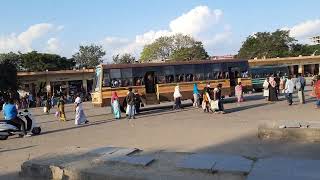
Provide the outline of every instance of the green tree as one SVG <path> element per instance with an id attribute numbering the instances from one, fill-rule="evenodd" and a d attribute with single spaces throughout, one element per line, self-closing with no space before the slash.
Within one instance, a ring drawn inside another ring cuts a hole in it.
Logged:
<path id="1" fill-rule="evenodd" d="M 256 57 L 260 58 L 264 57 L 268 58 L 281 57 L 285 57 L 290 55 L 290 51 L 291 47 L 294 43 L 296 40 L 293 38 L 289 36 L 289 31 L 281 30 L 277 30 L 274 32 L 260 32 L 256 33 L 253 35 L 249 36 L 243 44 L 238 53 L 237 57 L 242 58 L 252 59 Z"/>
<path id="2" fill-rule="evenodd" d="M 135 63 L 135 57 L 128 53 L 126 53 L 121 55 L 119 54 L 118 54 L 112 57 L 113 61 L 113 63 L 118 64 L 131 64 Z"/>
<path id="3" fill-rule="evenodd" d="M 55 70 L 62 70 L 71 69 L 74 67 L 75 63 L 73 58 L 67 59 L 66 57 L 62 57 L 59 55 L 53 54 L 39 53 L 35 51 L 33 51 L 28 53 L 19 55 L 21 60 L 21 69 L 27 71 L 34 71 Z"/>
<path id="4" fill-rule="evenodd" d="M 298 56 L 300 55 L 305 56 L 316 55 L 320 55 L 320 45 L 315 45 L 299 44 L 294 44 L 291 48 L 291 56 Z"/>
<path id="5" fill-rule="evenodd" d="M 182 60 L 200 60 L 207 59 L 209 56 L 203 47 L 202 43 L 198 41 L 197 43 L 196 41 L 192 47 L 183 47 L 176 50 L 171 54 L 170 59 L 177 61 Z"/>
<path id="6" fill-rule="evenodd" d="M 0 96 L 4 96 L 10 94 L 8 93 L 16 92 L 18 88 L 17 77 L 17 70 L 16 66 L 11 60 L 7 59 L 3 60 L 3 58 L 0 62 Z"/>
<path id="7" fill-rule="evenodd" d="M 84 67 L 89 68 L 93 68 L 103 62 L 102 57 L 105 56 L 106 52 L 103 50 L 102 46 L 92 44 L 87 46 L 82 46 L 82 44 L 79 48 L 79 52 L 75 53 L 73 56 L 77 66 L 80 68 Z"/>
<path id="8" fill-rule="evenodd" d="M 167 37 L 161 37 L 155 40 L 153 43 L 145 45 L 141 54 L 140 58 L 142 62 L 157 60 L 163 60 L 170 59 L 178 61 L 179 60 L 189 60 L 204 59 L 208 57 L 208 55 L 203 46 L 202 42 L 198 41 L 196 41 L 191 37 L 187 35 L 178 34 Z"/>
<path id="9" fill-rule="evenodd" d="M 20 55 L 12 52 L 8 53 L 6 53 L 0 54 L 0 63 L 5 61 L 9 62 L 14 65 L 16 66 L 17 70 L 20 70 L 21 68 L 21 60 Z"/>

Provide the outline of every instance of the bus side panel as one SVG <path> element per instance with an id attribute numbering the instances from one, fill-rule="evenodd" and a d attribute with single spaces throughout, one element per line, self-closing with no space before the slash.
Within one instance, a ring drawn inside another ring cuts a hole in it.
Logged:
<path id="1" fill-rule="evenodd" d="M 159 100 L 162 101 L 173 101 L 173 95 L 176 84 L 159 84 L 158 87 Z M 182 93 L 182 99 L 184 100 L 188 99 L 192 99 L 193 95 L 192 96 L 193 88 L 193 84 L 187 83 L 189 84 L 185 84 L 179 83 L 180 89 L 181 95 Z"/>
<path id="2" fill-rule="evenodd" d="M 250 78 L 238 78 L 237 82 L 239 83 L 240 81 L 243 87 L 243 92 L 247 92 L 252 91 L 253 87 L 252 83 L 252 79 Z"/>
<path id="3" fill-rule="evenodd" d="M 182 82 L 175 84 L 176 83 L 168 84 L 158 84 L 158 88 L 159 98 L 160 101 L 173 101 L 173 97 L 174 89 L 177 84 L 179 84 L 180 90 L 181 93 L 183 97 L 182 99 L 185 100 L 189 99 L 193 99 L 193 84 L 195 83 L 187 82 Z M 200 93 L 201 93 L 205 86 L 206 88 L 207 83 L 210 83 L 210 87 L 213 88 L 217 86 L 218 84 L 222 84 L 222 95 L 225 96 L 229 96 L 231 93 L 230 85 L 230 81 L 225 79 L 223 80 L 214 80 L 208 81 L 196 82 Z"/>
<path id="4" fill-rule="evenodd" d="M 101 107 L 103 106 L 101 92 L 93 92 L 92 94 L 91 92 L 92 102 L 94 107 Z"/>
<path id="5" fill-rule="evenodd" d="M 126 96 L 127 96 L 128 91 L 129 87 L 125 87 L 127 88 L 113 88 L 103 89 L 102 96 L 102 106 L 110 106 L 112 93 L 113 91 L 117 92 L 117 94 L 119 98 L 120 105 L 122 106 Z M 133 91 L 138 90 L 138 92 L 141 96 L 143 100 L 145 97 L 145 88 L 144 86 L 138 87 L 132 87 Z"/>

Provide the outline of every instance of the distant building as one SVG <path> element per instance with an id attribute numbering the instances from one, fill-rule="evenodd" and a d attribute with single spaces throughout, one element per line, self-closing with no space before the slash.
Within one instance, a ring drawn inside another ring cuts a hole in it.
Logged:
<path id="1" fill-rule="evenodd" d="M 233 55 L 223 55 L 221 56 L 212 56 L 211 55 L 210 60 L 214 60 L 229 59 L 233 59 L 236 57 Z"/>
<path id="2" fill-rule="evenodd" d="M 74 95 L 80 92 L 91 92 L 93 87 L 93 81 L 95 74 L 94 69 L 83 69 L 79 70 L 67 70 L 53 71 L 31 72 L 18 72 L 17 74 L 20 85 L 21 90 L 32 93 L 35 96 L 37 96 L 44 93 L 52 95 L 52 94 L 57 95 L 61 91 L 65 95 Z"/>
<path id="3" fill-rule="evenodd" d="M 319 45 L 320 43 L 320 35 L 316 36 L 314 36 L 310 38 L 313 43 L 317 45 Z"/>

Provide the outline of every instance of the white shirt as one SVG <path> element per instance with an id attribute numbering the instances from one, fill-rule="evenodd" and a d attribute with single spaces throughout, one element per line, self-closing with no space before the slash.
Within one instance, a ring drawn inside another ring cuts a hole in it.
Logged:
<path id="1" fill-rule="evenodd" d="M 294 91 L 294 83 L 292 79 L 290 81 L 289 78 L 286 82 L 285 87 L 285 92 L 288 93 L 293 93 Z"/>
<path id="2" fill-rule="evenodd" d="M 79 97 L 78 96 L 75 100 L 75 104 L 80 104 L 81 102 L 81 98 Z"/>

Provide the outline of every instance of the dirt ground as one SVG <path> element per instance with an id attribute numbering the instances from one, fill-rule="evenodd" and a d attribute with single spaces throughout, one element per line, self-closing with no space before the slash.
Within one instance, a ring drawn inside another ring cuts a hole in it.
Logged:
<path id="1" fill-rule="evenodd" d="M 85 103 L 85 112 L 90 122 L 88 125 L 78 126 L 74 126 L 74 113 L 71 105 L 67 105 L 67 122 L 59 122 L 54 116 L 54 111 L 48 115 L 42 113 L 40 108 L 32 109 L 34 117 L 41 126 L 43 131 L 42 135 L 25 138 L 10 137 L 8 140 L 0 141 L 0 179 L 17 179 L 17 172 L 19 172 L 21 163 L 29 159 L 49 153 L 60 151 L 66 151 L 71 147 L 95 148 L 105 146 L 133 147 L 148 151 L 208 152 L 214 152 L 236 154 L 254 157 L 287 156 L 311 159 L 320 159 L 320 144 L 317 142 L 294 142 L 263 140 L 257 139 L 257 129 L 259 125 L 266 123 L 276 123 L 280 121 L 300 120 L 305 121 L 320 122 L 320 110 L 314 109 L 314 100 L 307 96 L 307 103 L 302 105 L 297 102 L 297 98 L 294 99 L 294 105 L 290 106 L 284 100 L 271 104 L 262 99 L 260 94 L 255 94 L 248 97 L 251 99 L 240 104 L 234 103 L 225 104 L 226 114 L 220 114 L 204 113 L 201 109 L 197 109 L 192 107 L 187 107 L 180 111 L 164 110 L 155 110 L 141 113 L 134 121 L 129 122 L 124 118 L 120 120 L 114 120 L 109 108 L 93 108 L 90 103 Z"/>

